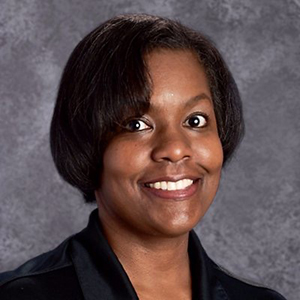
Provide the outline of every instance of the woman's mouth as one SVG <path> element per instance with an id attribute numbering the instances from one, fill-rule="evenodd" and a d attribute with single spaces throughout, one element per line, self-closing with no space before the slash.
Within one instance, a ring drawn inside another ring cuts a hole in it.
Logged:
<path id="1" fill-rule="evenodd" d="M 143 184 L 144 190 L 154 196 L 161 198 L 177 200 L 184 200 L 190 197 L 195 194 L 197 190 L 199 185 L 200 179 L 195 179 L 185 178 L 177 181 L 159 181 L 148 183 Z"/>
<path id="2" fill-rule="evenodd" d="M 171 181 L 160 181 L 152 183 L 146 183 L 145 186 L 151 188 L 171 191 L 178 190 L 182 190 L 192 185 L 193 184 L 193 180 L 189 179 L 183 179 L 175 182 Z"/>

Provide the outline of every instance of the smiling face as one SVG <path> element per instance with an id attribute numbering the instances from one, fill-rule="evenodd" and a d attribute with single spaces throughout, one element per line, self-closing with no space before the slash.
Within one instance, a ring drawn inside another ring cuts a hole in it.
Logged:
<path id="1" fill-rule="evenodd" d="M 103 172 L 101 177 L 100 188 L 96 191 L 96 195 L 100 218 L 104 226 L 141 235 L 169 236 L 178 236 L 186 233 L 192 229 L 203 216 L 212 202 L 218 187 L 223 160 L 223 152 L 218 133 L 215 115 L 208 82 L 203 68 L 193 53 L 187 51 L 155 50 L 146 57 L 146 59 L 153 85 L 153 91 L 148 112 L 141 117 L 128 120 L 123 131 L 112 139 L 106 148 L 103 158 Z"/>

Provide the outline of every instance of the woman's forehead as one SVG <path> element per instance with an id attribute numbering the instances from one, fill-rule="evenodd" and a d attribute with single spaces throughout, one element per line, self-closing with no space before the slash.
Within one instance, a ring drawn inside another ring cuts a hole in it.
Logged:
<path id="1" fill-rule="evenodd" d="M 179 101 L 186 105 L 190 105 L 205 98 L 211 101 L 211 95 L 207 77 L 204 69 L 199 62 L 196 56 L 191 51 L 177 50 L 159 50 L 151 53 L 147 58 L 147 64 L 151 82 L 151 90 L 150 107 L 162 105 L 166 103 L 173 105 Z"/>

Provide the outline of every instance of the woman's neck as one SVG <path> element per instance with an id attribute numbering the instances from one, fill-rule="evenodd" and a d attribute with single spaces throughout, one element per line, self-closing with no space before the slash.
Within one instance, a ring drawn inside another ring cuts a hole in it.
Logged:
<path id="1" fill-rule="evenodd" d="M 103 226 L 104 232 L 109 243 L 114 251 L 127 274 L 140 299 L 191 299 L 192 290 L 191 283 L 191 277 L 188 250 L 188 233 L 177 237 L 140 236 L 136 234 L 131 234 L 127 232 L 114 231 L 113 228 Z"/>

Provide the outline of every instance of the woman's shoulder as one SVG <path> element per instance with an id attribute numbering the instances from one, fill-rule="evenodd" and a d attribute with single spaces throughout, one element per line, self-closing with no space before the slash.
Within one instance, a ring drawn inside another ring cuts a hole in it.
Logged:
<path id="1" fill-rule="evenodd" d="M 285 300 L 285 298 L 274 290 L 238 277 L 217 264 L 208 256 L 201 243 L 194 229 L 190 234 L 189 249 L 190 258 L 193 263 L 195 278 L 203 290 L 204 288 L 207 294 L 211 294 L 213 295 L 212 299 L 241 300 Z"/>
<path id="2" fill-rule="evenodd" d="M 80 290 L 76 292 L 76 286 L 78 286 L 76 275 L 68 253 L 69 239 L 67 239 L 53 250 L 49 251 L 31 259 L 16 269 L 12 271 L 5 272 L 0 274 L 0 300 L 10 300 L 14 299 L 25 300 L 40 299 L 43 294 L 43 299 L 54 299 L 52 296 L 55 296 L 55 299 L 69 299 L 71 295 L 77 294 L 79 296 L 71 299 L 83 299 L 78 297 L 81 295 Z"/>
<path id="3" fill-rule="evenodd" d="M 217 289 L 223 289 L 224 294 L 231 300 L 241 300 L 239 299 L 248 300 L 254 300 L 252 299 L 261 300 L 286 300 L 282 295 L 272 289 L 250 281 L 236 276 L 222 267 L 213 262 L 212 261 L 215 275 L 217 279 Z"/>

